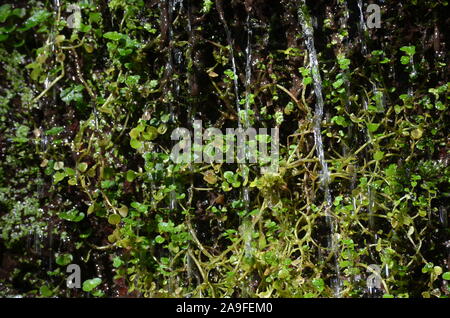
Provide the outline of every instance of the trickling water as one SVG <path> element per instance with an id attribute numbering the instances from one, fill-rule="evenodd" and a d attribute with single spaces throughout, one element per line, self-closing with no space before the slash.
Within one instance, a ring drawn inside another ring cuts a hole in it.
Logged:
<path id="1" fill-rule="evenodd" d="M 445 229 L 448 225 L 448 219 L 447 210 L 444 206 L 440 206 L 439 209 L 439 215 L 440 221 L 442 224 Z"/>
<path id="2" fill-rule="evenodd" d="M 49 262 L 48 266 L 48 270 L 51 271 L 52 271 L 53 266 L 53 230 L 52 226 L 49 226 L 48 233 L 48 240 L 49 246 L 48 250 L 49 250 L 48 262 Z"/>
<path id="3" fill-rule="evenodd" d="M 161 34 L 164 36 L 165 42 L 164 44 L 167 45 L 167 59 L 165 65 L 165 72 L 164 76 L 166 80 L 164 87 L 165 102 L 169 102 L 170 106 L 171 121 L 174 119 L 174 110 L 173 103 L 170 103 L 170 99 L 172 98 L 172 77 L 174 69 L 173 54 L 173 29 L 172 20 L 174 8 L 174 4 L 173 0 L 161 0 L 159 3 L 161 18 Z"/>
<path id="4" fill-rule="evenodd" d="M 244 127 L 246 128 L 250 126 L 249 117 L 250 95 L 250 88 L 252 73 L 252 53 L 251 40 L 252 34 L 251 17 L 250 12 L 247 16 L 247 21 L 246 25 L 247 29 L 247 39 L 246 56 L 245 79 L 245 106 Z"/>
<path id="5" fill-rule="evenodd" d="M 328 194 L 325 195 L 331 199 L 328 187 L 330 179 L 327 162 L 325 160 L 321 131 L 321 123 L 323 115 L 323 111 L 324 103 L 322 93 L 322 83 L 319 71 L 319 68 L 317 56 L 314 44 L 313 31 L 311 27 L 304 18 L 302 10 L 300 8 L 301 16 L 301 21 L 305 36 L 305 41 L 309 54 L 312 76 L 313 74 L 313 84 L 316 97 L 316 102 L 314 118 L 314 136 L 317 155 L 322 168 L 321 183 Z"/>
<path id="6" fill-rule="evenodd" d="M 374 196 L 371 188 L 369 184 L 368 186 L 367 193 L 368 205 L 367 209 L 368 217 L 369 229 L 374 230 L 375 230 L 375 219 L 373 214 L 374 200 Z M 367 113 L 368 109 L 368 101 L 363 97 L 362 100 L 363 108 Z M 366 134 L 366 142 L 370 142 L 371 138 L 370 132 L 367 127 L 365 130 Z M 373 86 L 373 93 L 375 97 L 378 93 L 378 90 L 375 84 Z M 367 157 L 367 153 L 366 151 L 366 155 Z M 378 104 L 377 107 L 378 109 Z M 375 238 L 376 240 L 376 235 Z"/>
<path id="7" fill-rule="evenodd" d="M 248 12 L 246 25 L 247 31 L 246 63 L 245 77 L 245 115 L 241 117 L 241 111 L 239 99 L 239 92 L 237 71 L 234 53 L 234 46 L 231 32 L 225 19 L 224 12 L 220 2 L 217 2 L 217 8 L 221 20 L 224 26 L 226 34 L 233 74 L 233 79 L 235 98 L 236 108 L 238 116 L 238 128 L 249 128 L 249 113 L 250 97 L 249 99 L 252 69 L 251 40 L 252 31 L 251 24 L 251 17 L 250 12 Z M 242 191 L 242 197 L 247 208 L 249 205 L 250 199 L 248 187 L 244 187 Z M 244 163 L 240 167 L 244 181 L 247 178 L 248 170 Z"/>
<path id="8" fill-rule="evenodd" d="M 220 2 L 217 2 L 217 9 L 219 13 L 220 18 L 224 26 L 226 34 L 230 57 L 232 66 L 233 78 L 235 98 L 236 107 L 238 115 L 238 126 L 242 128 L 241 118 L 240 114 L 241 112 L 239 100 L 239 95 L 238 80 L 236 64 L 234 54 L 234 47 L 231 32 L 225 19 L 223 9 L 221 6 Z"/>
<path id="9" fill-rule="evenodd" d="M 243 120 L 243 125 L 244 129 L 250 126 L 249 114 L 250 104 L 250 88 L 252 73 L 252 59 L 251 36 L 252 36 L 251 17 L 250 13 L 248 13 L 246 26 L 247 28 L 247 40 L 246 55 L 245 78 L 245 114 Z M 243 198 L 246 208 L 248 208 L 250 200 L 249 191 L 247 185 L 243 189 Z M 242 172 L 242 176 L 245 181 L 248 177 L 248 170 L 244 163 L 241 167 Z"/>
<path id="10" fill-rule="evenodd" d="M 57 31 L 55 25 L 56 24 L 54 24 L 51 29 L 49 40 L 51 40 L 52 50 L 54 53 L 55 51 L 55 41 L 54 43 L 55 34 Z M 61 9 L 59 0 L 54 0 L 53 3 L 54 9 L 56 16 L 56 20 L 59 20 L 60 18 L 61 13 L 60 11 Z"/>
<path id="11" fill-rule="evenodd" d="M 39 228 L 34 231 L 34 250 L 36 254 L 40 256 L 42 255 L 41 244 L 42 235 Z"/>
<path id="12" fill-rule="evenodd" d="M 177 80 L 173 81 L 173 74 L 175 69 L 174 62 L 174 55 L 177 62 L 181 58 L 174 52 L 173 43 L 173 14 L 178 4 L 182 5 L 182 1 L 176 0 L 163 0 L 160 2 L 161 14 L 161 28 L 166 32 L 165 36 L 167 37 L 168 49 L 165 73 L 165 77 L 167 82 L 164 88 L 166 98 L 165 102 L 170 103 L 170 120 L 173 124 L 175 121 L 175 111 L 174 104 L 172 101 L 173 97 L 177 95 L 179 91 L 179 84 Z M 176 201 L 176 192 L 172 190 L 169 194 L 169 204 L 168 208 L 171 210 L 175 210 L 177 202 Z"/>
<path id="13" fill-rule="evenodd" d="M 339 1 L 340 6 L 343 13 L 341 19 L 340 18 L 341 22 L 340 22 L 342 26 L 342 27 L 346 29 L 348 25 L 349 15 L 349 11 L 348 7 L 347 2 L 346 0 L 342 1 Z"/>
<path id="14" fill-rule="evenodd" d="M 347 34 L 342 40 L 340 52 L 337 54 L 342 54 L 343 56 L 347 56 L 348 47 L 350 46 L 350 40 L 348 35 L 348 29 L 349 11 L 346 0 L 340 2 L 341 9 L 343 13 L 340 20 L 341 27 L 339 31 L 340 34 Z M 351 103 L 349 97 L 352 96 L 350 89 L 350 81 L 349 79 L 351 76 L 348 69 L 342 71 L 342 73 L 346 92 L 345 95 L 345 108 L 347 112 L 350 112 Z M 343 152 L 344 156 L 347 156 L 349 149 L 348 145 L 346 143 L 342 143 Z M 347 129 L 347 137 L 351 140 L 353 134 L 351 125 Z M 351 189 L 355 188 L 354 187 L 354 182 L 351 183 Z M 357 178 L 355 173 L 353 179 Z"/>
<path id="15" fill-rule="evenodd" d="M 410 56 L 410 61 L 411 71 L 409 75 L 410 79 L 410 86 L 408 89 L 408 95 L 411 97 L 415 96 L 414 95 L 414 89 L 412 85 L 413 85 L 412 83 L 417 76 L 417 72 L 414 63 L 413 56 Z"/>
<path id="16" fill-rule="evenodd" d="M 247 31 L 246 63 L 245 74 L 245 113 L 242 117 L 239 99 L 239 92 L 237 71 L 234 53 L 234 47 L 231 32 L 225 19 L 223 8 L 222 9 L 220 0 L 217 4 L 217 8 L 221 20 L 224 26 L 226 34 L 232 68 L 236 108 L 238 116 L 238 128 L 248 128 L 250 124 L 249 119 L 250 93 L 250 87 L 252 71 L 251 38 L 252 33 L 250 9 L 247 16 L 247 21 L 246 25 Z M 252 257 L 253 249 L 251 243 L 253 229 L 251 223 L 251 219 L 246 218 L 242 221 L 241 228 L 241 234 L 243 238 L 246 257 Z M 249 209 L 250 199 L 249 190 L 247 186 L 242 187 L 242 197 L 246 209 Z M 248 176 L 248 169 L 244 163 L 239 165 L 242 174 L 243 180 L 246 180 Z M 248 283 L 244 281 L 244 286 L 243 290 L 244 296 L 249 296 L 250 292 Z M 248 159 L 246 155 L 244 159 Z"/>
<path id="17" fill-rule="evenodd" d="M 243 117 L 239 116 L 239 123 L 243 118 L 243 124 L 244 130 L 250 126 L 249 114 L 250 104 L 250 88 L 252 73 L 252 55 L 251 40 L 252 36 L 251 15 L 249 10 L 246 23 L 247 33 L 246 61 L 245 70 L 245 113 Z M 243 221 L 242 227 L 245 255 L 248 258 L 253 258 L 254 250 L 251 244 L 252 240 L 253 227 L 251 217 L 246 217 Z M 242 189 L 242 196 L 246 210 L 250 210 L 250 195 L 248 186 L 244 186 Z M 242 174 L 243 180 L 249 179 L 248 178 L 249 169 L 244 162 L 240 167 Z M 244 296 L 247 297 L 253 296 L 249 282 L 244 282 Z"/>
<path id="18" fill-rule="evenodd" d="M 367 53 L 367 47 L 365 38 L 367 29 L 366 27 L 364 14 L 363 7 L 363 2 L 362 0 L 358 0 L 358 5 L 360 16 L 360 22 L 358 27 L 359 33 L 359 38 L 361 46 L 361 53 L 364 55 L 368 54 Z"/>
<path id="19" fill-rule="evenodd" d="M 375 230 L 375 218 L 373 213 L 374 203 L 373 193 L 371 187 L 372 186 L 368 186 L 368 197 L 369 201 L 368 206 L 369 227 L 370 230 Z"/>
<path id="20" fill-rule="evenodd" d="M 170 198 L 169 209 L 171 210 L 175 210 L 177 205 L 176 194 L 175 190 L 170 192 L 170 196 L 169 200 Z"/>
<path id="21" fill-rule="evenodd" d="M 44 157 L 47 152 L 48 146 L 48 137 L 45 132 L 43 127 L 41 126 L 39 127 L 40 137 L 40 150 L 43 155 Z M 45 187 L 41 185 L 37 184 L 37 191 L 39 198 L 43 198 L 45 193 L 44 192 Z"/>
<path id="22" fill-rule="evenodd" d="M 417 77 L 417 72 L 415 67 L 414 60 L 413 56 L 411 56 L 410 59 L 410 63 L 412 71 L 411 70 L 410 77 L 411 79 L 415 79 L 416 75 Z"/>
<path id="23" fill-rule="evenodd" d="M 44 129 L 42 126 L 39 128 L 41 133 L 41 138 L 40 143 L 41 151 L 45 153 L 47 151 L 48 143 L 48 137 L 45 133 Z"/>
<path id="24" fill-rule="evenodd" d="M 375 84 L 373 84 L 373 95 L 375 100 L 377 113 L 378 112 L 384 112 L 386 104 L 385 97 L 384 93 L 380 90 L 379 90 Z"/>
<path id="25" fill-rule="evenodd" d="M 321 132 L 321 123 L 323 115 L 324 103 L 322 92 L 322 83 L 319 68 L 318 59 L 314 42 L 314 32 L 311 24 L 311 20 L 306 7 L 299 6 L 298 11 L 299 19 L 304 33 L 306 46 L 309 54 L 310 65 L 313 79 L 313 85 L 316 98 L 315 112 L 314 115 L 313 128 L 316 151 L 321 167 L 321 183 L 324 193 L 324 202 L 327 213 L 326 217 L 327 223 L 330 229 L 330 234 L 328 240 L 329 247 L 334 254 L 335 252 L 335 273 L 336 277 L 333 282 L 334 296 L 339 298 L 340 292 L 340 271 L 337 260 L 337 256 L 338 248 L 336 240 L 336 223 L 331 215 L 330 210 L 332 206 L 332 199 L 329 187 L 330 179 L 330 175 L 325 157 Z"/>
<path id="26" fill-rule="evenodd" d="M 187 13 L 187 21 L 189 38 L 188 45 L 188 52 L 187 57 L 191 62 L 186 65 L 190 64 L 194 65 L 194 50 L 196 39 L 192 26 L 193 22 L 190 2 L 189 1 L 186 9 Z M 190 254 L 191 244 L 189 241 L 188 253 L 186 253 L 186 268 L 188 281 L 188 285 L 197 285 L 201 284 L 201 280 L 195 268 L 194 262 Z M 189 109 L 188 120 L 189 127 L 195 132 L 202 127 L 198 127 L 198 121 L 196 125 L 196 116 L 201 116 L 201 113 L 197 113 L 197 98 L 192 99 Z M 194 189 L 194 166 L 191 160 L 188 168 L 190 172 L 190 182 L 188 190 L 187 188 L 189 208 L 192 206 L 192 202 L 195 190 Z M 186 71 L 188 79 L 189 87 L 191 96 L 196 96 L 197 86 L 196 78 L 189 66 Z M 194 276 L 197 282 L 193 283 Z M 192 230 L 196 232 L 195 225 Z M 194 136 L 195 139 L 197 136 Z"/>

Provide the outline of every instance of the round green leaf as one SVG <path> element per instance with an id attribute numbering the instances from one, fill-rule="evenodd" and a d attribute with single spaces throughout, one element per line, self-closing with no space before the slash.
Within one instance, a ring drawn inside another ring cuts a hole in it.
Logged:
<path id="1" fill-rule="evenodd" d="M 155 239 L 155 242 L 159 244 L 163 243 L 165 240 L 162 236 L 158 235 Z"/>
<path id="2" fill-rule="evenodd" d="M 99 278 L 93 278 L 95 279 L 90 279 L 83 282 L 83 286 L 82 287 L 83 291 L 88 292 L 90 292 L 91 291 L 101 283 L 101 279 Z"/>
<path id="3" fill-rule="evenodd" d="M 380 151 L 376 151 L 373 156 L 373 159 L 377 161 L 381 160 L 381 158 L 382 160 L 384 156 L 384 152 Z"/>
<path id="4" fill-rule="evenodd" d="M 120 208 L 119 207 L 118 211 L 120 215 L 120 216 L 125 217 L 128 215 L 128 207 L 126 205 L 122 204 Z"/>
<path id="5" fill-rule="evenodd" d="M 73 256 L 70 254 L 65 254 L 59 255 L 57 254 L 56 260 L 55 260 L 58 265 L 65 266 L 71 263 L 73 259 Z"/>
<path id="6" fill-rule="evenodd" d="M 78 170 L 81 172 L 85 172 L 87 170 L 88 166 L 88 164 L 84 162 L 80 163 L 78 166 Z"/>
<path id="7" fill-rule="evenodd" d="M 139 149 L 142 147 L 142 143 L 139 140 L 135 139 L 131 139 L 130 142 L 130 146 L 135 149 Z"/>
<path id="8" fill-rule="evenodd" d="M 120 215 L 116 214 L 111 214 L 108 218 L 108 222 L 113 225 L 116 225 L 120 223 L 121 219 Z"/>
<path id="9" fill-rule="evenodd" d="M 140 132 L 138 129 L 139 128 L 135 128 L 131 129 L 131 130 L 129 134 L 132 139 L 136 139 L 139 136 Z"/>
<path id="10" fill-rule="evenodd" d="M 48 286 L 45 285 L 40 287 L 40 294 L 45 297 L 49 297 L 52 296 L 53 293 Z"/>
<path id="11" fill-rule="evenodd" d="M 411 132 L 411 136 L 412 138 L 417 140 L 421 138 L 423 134 L 423 130 L 419 128 L 416 129 L 415 129 Z"/>
<path id="12" fill-rule="evenodd" d="M 126 174 L 126 180 L 129 182 L 133 182 L 136 177 L 136 173 L 132 170 L 128 170 Z"/>
<path id="13" fill-rule="evenodd" d="M 155 127 L 151 126 L 148 126 L 146 130 L 142 135 L 145 140 L 151 140 L 149 141 L 156 139 L 158 135 L 158 131 Z"/>

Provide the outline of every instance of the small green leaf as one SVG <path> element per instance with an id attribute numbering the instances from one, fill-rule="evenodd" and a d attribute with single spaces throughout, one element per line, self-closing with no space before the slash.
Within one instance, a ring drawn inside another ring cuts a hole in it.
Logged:
<path id="1" fill-rule="evenodd" d="M 435 105 L 435 108 L 442 111 L 443 110 L 444 110 L 448 107 L 445 104 L 440 101 L 437 101 Z"/>
<path id="2" fill-rule="evenodd" d="M 228 183 L 229 182 L 223 181 L 222 183 L 222 187 L 221 187 L 223 191 L 227 192 L 231 190 L 232 190 L 232 189 Z"/>
<path id="3" fill-rule="evenodd" d="M 157 128 L 156 128 L 152 126 L 148 126 L 146 130 L 142 135 L 144 139 L 149 140 L 153 140 L 158 137 L 158 132 Z"/>
<path id="4" fill-rule="evenodd" d="M 210 184 L 214 184 L 218 181 L 217 177 L 214 172 L 213 170 L 209 170 L 204 173 L 203 181 L 204 180 Z"/>
<path id="5" fill-rule="evenodd" d="M 415 51 L 415 46 L 404 46 L 400 48 L 400 51 L 402 51 L 406 53 L 410 56 L 413 56 L 415 54 L 416 50 Z"/>
<path id="6" fill-rule="evenodd" d="M 410 57 L 408 56 L 402 56 L 400 60 L 402 64 L 405 64 L 403 65 L 409 64 L 410 60 Z"/>
<path id="7" fill-rule="evenodd" d="M 45 132 L 46 135 L 56 135 L 63 131 L 64 131 L 64 127 L 54 127 L 50 129 Z"/>
<path id="8" fill-rule="evenodd" d="M 423 130 L 419 128 L 416 129 L 415 129 L 411 132 L 411 136 L 412 138 L 417 140 L 421 138 L 423 134 Z"/>
<path id="9" fill-rule="evenodd" d="M 124 262 L 119 258 L 121 257 L 115 257 L 113 260 L 113 266 L 116 268 L 120 267 Z"/>
<path id="10" fill-rule="evenodd" d="M 373 156 L 373 159 L 377 161 L 378 161 L 382 160 L 384 156 L 384 152 L 380 151 L 376 151 Z"/>
<path id="11" fill-rule="evenodd" d="M 131 130 L 129 134 L 132 139 L 137 139 L 140 133 L 139 129 L 137 127 L 132 129 Z"/>
<path id="12" fill-rule="evenodd" d="M 445 280 L 450 280 L 450 272 L 445 272 L 444 274 L 443 272 L 442 278 Z"/>
<path id="13" fill-rule="evenodd" d="M 125 84 L 130 87 L 136 86 L 139 83 L 140 77 L 139 75 L 134 75 L 132 76 L 128 76 L 125 81 Z"/>
<path id="14" fill-rule="evenodd" d="M 83 173 L 84 172 L 87 170 L 88 166 L 88 164 L 84 162 L 80 163 L 78 166 L 78 170 Z"/>
<path id="15" fill-rule="evenodd" d="M 55 172 L 54 178 L 54 182 L 55 184 L 59 182 L 65 178 L 66 176 L 65 172 L 57 172 L 56 174 Z"/>
<path id="16" fill-rule="evenodd" d="M 166 133 L 167 129 L 167 125 L 163 124 L 162 124 L 160 125 L 159 125 L 157 129 L 157 133 L 162 135 Z"/>
<path id="17" fill-rule="evenodd" d="M 348 69 L 351 62 L 349 59 L 345 58 L 342 58 L 338 60 L 339 65 L 342 70 Z"/>
<path id="18" fill-rule="evenodd" d="M 370 132 L 374 132 L 377 131 L 380 125 L 381 124 L 373 123 L 367 123 L 367 127 Z"/>
<path id="19" fill-rule="evenodd" d="M 331 120 L 331 122 L 335 122 L 336 124 L 341 126 L 344 127 L 348 127 L 349 124 L 347 122 L 345 117 L 341 116 L 334 116 Z"/>
<path id="20" fill-rule="evenodd" d="M 0 42 L 2 42 L 8 39 L 9 35 L 7 34 L 0 34 Z M 33 73 L 36 71 L 34 69 L 30 77 L 34 80 L 37 80 L 37 75 L 36 77 Z"/>
<path id="21" fill-rule="evenodd" d="M 139 125 L 135 127 L 136 131 L 140 133 L 143 132 L 144 132 L 145 128 L 145 125 L 142 123 L 140 124 Z"/>
<path id="22" fill-rule="evenodd" d="M 224 173 L 224 177 L 228 180 L 232 179 L 234 175 L 235 174 L 231 171 L 227 171 Z"/>
<path id="23" fill-rule="evenodd" d="M 312 283 L 316 289 L 320 292 L 322 292 L 324 289 L 324 283 L 323 279 L 319 278 L 317 279 L 313 279 Z"/>
<path id="24" fill-rule="evenodd" d="M 130 146 L 135 149 L 140 149 L 143 145 L 139 140 L 135 139 L 131 139 L 130 142 Z"/>
<path id="25" fill-rule="evenodd" d="M 89 21 L 93 23 L 99 23 L 101 21 L 102 17 L 101 13 L 97 12 L 93 13 L 95 12 L 89 14 Z"/>
<path id="26" fill-rule="evenodd" d="M 53 293 L 48 286 L 44 285 L 45 286 L 41 286 L 39 292 L 40 290 L 40 294 L 45 297 L 51 297 Z"/>
<path id="27" fill-rule="evenodd" d="M 64 162 L 60 161 L 57 162 L 56 161 L 53 167 L 54 170 L 62 170 L 64 167 Z"/>
<path id="28" fill-rule="evenodd" d="M 128 214 L 128 207 L 126 205 L 122 204 L 120 208 L 118 208 L 118 212 L 120 215 L 121 216 L 125 218 Z"/>
<path id="29" fill-rule="evenodd" d="M 113 224 L 111 225 L 116 225 L 120 223 L 121 219 L 120 215 L 116 214 L 111 214 L 108 218 L 108 223 Z"/>
<path id="30" fill-rule="evenodd" d="M 343 79 L 339 79 L 337 80 L 332 84 L 335 89 L 336 89 L 342 86 L 344 82 L 344 80 Z"/>
<path id="31" fill-rule="evenodd" d="M 126 179 L 128 182 L 132 182 L 134 181 L 136 177 L 136 173 L 132 170 L 128 170 L 126 174 Z"/>
<path id="32" fill-rule="evenodd" d="M 60 93 L 60 96 L 63 101 L 68 104 L 72 101 L 79 102 L 83 101 L 83 95 L 82 93 L 84 89 L 84 86 L 80 85 L 75 85 L 77 86 L 72 86 L 65 89 Z"/>
<path id="33" fill-rule="evenodd" d="M 310 77 L 304 77 L 303 80 L 303 85 L 307 86 L 307 85 L 312 83 L 313 81 L 314 80 Z"/>
<path id="34" fill-rule="evenodd" d="M 104 34 L 103 33 L 103 37 L 110 40 L 117 41 L 123 38 L 124 36 L 124 35 L 115 31 L 111 32 L 108 32 Z"/>
<path id="35" fill-rule="evenodd" d="M 55 260 L 58 265 L 65 266 L 71 263 L 73 259 L 73 256 L 70 254 L 66 254 L 58 255 L 57 253 L 57 256 Z"/>
<path id="36" fill-rule="evenodd" d="M 115 185 L 115 181 L 111 180 L 105 180 L 101 182 L 101 186 L 103 189 L 107 189 L 111 188 Z"/>
<path id="37" fill-rule="evenodd" d="M 23 27 L 18 29 L 20 31 L 26 31 L 42 23 L 48 19 L 48 18 L 53 14 L 45 10 L 37 10 L 31 17 L 26 20 L 24 25 Z"/>
<path id="38" fill-rule="evenodd" d="M 143 213 L 147 212 L 148 208 L 148 206 L 140 203 L 138 202 L 132 202 L 131 205 L 133 208 L 142 213 Z"/>
<path id="39" fill-rule="evenodd" d="M 101 283 L 101 279 L 99 278 L 93 278 L 95 279 L 90 279 L 83 282 L 82 290 L 86 292 L 90 292 L 95 288 Z"/>
<path id="40" fill-rule="evenodd" d="M 9 4 L 5 4 L 1 6 L 0 7 L 0 23 L 4 23 L 6 20 L 11 14 L 11 5 Z"/>
<path id="41" fill-rule="evenodd" d="M 443 271 L 442 267 L 438 266 L 435 266 L 433 269 L 435 275 L 437 275 L 437 276 L 441 275 Z"/>
<path id="42" fill-rule="evenodd" d="M 170 118 L 170 114 L 165 114 L 161 116 L 161 120 L 163 123 L 167 123 L 168 122 Z"/>
<path id="43" fill-rule="evenodd" d="M 65 220 L 75 222 L 79 222 L 84 219 L 85 215 L 83 212 L 79 212 L 78 210 L 74 209 L 67 212 L 61 212 L 59 213 L 59 217 Z"/>
<path id="44" fill-rule="evenodd" d="M 429 262 L 429 263 L 426 264 L 422 269 L 422 273 L 427 273 L 431 271 L 433 269 L 434 265 L 434 264 Z"/>
<path id="45" fill-rule="evenodd" d="M 156 243 L 161 244 L 166 240 L 161 236 L 159 234 L 157 237 L 156 235 L 155 241 Z"/>
<path id="46" fill-rule="evenodd" d="M 64 170 L 66 174 L 66 176 L 71 176 L 71 177 L 75 176 L 76 172 L 72 168 L 66 167 Z"/>
<path id="47" fill-rule="evenodd" d="M 93 205 L 90 205 L 87 211 L 88 216 L 89 215 L 93 213 L 95 209 L 95 204 L 91 204 Z"/>

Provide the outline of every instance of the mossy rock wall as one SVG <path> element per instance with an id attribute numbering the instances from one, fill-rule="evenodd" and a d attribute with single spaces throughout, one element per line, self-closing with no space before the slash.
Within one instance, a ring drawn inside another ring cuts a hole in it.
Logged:
<path id="1" fill-rule="evenodd" d="M 367 1 L 169 0 L 86 0 L 77 2 L 32 0 L 0 5 L 0 296 L 49 297 L 387 297 L 448 297 L 450 272 L 448 212 L 449 190 L 448 30 L 448 1 L 371 1 L 381 7 L 379 29 L 360 24 L 369 17 Z M 279 172 L 263 174 L 258 163 L 176 163 L 170 158 L 173 130 L 182 126 L 193 133 L 195 120 L 201 120 L 203 128 L 238 128 L 244 117 L 253 128 L 279 128 Z M 306 44 L 307 36 L 298 14 L 311 23 L 324 104 L 323 117 L 317 122 L 315 81 Z M 323 168 L 314 134 L 316 120 L 330 177 L 326 190 L 321 182 Z M 80 265 L 82 288 L 68 288 L 66 268 L 70 264 Z"/>

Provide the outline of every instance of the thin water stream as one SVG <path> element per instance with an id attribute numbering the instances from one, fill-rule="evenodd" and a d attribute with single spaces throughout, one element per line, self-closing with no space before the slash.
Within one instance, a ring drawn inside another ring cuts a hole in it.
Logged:
<path id="1" fill-rule="evenodd" d="M 326 219 L 330 231 L 328 239 L 328 247 L 334 255 L 334 273 L 335 277 L 333 283 L 334 296 L 339 298 L 340 292 L 340 271 L 337 260 L 338 246 L 336 235 L 336 230 L 337 224 L 331 213 L 332 201 L 331 193 L 329 188 L 330 180 L 330 174 L 325 156 L 321 131 L 321 125 L 324 109 L 324 102 L 322 92 L 322 84 L 317 55 L 314 42 L 314 33 L 309 14 L 305 6 L 300 5 L 298 9 L 299 20 L 303 31 L 306 46 L 308 51 L 311 70 L 313 80 L 313 84 L 316 101 L 313 123 L 313 128 L 316 152 L 321 168 L 321 175 L 320 179 L 322 188 L 324 193 L 324 204 L 326 212 Z"/>
<path id="2" fill-rule="evenodd" d="M 366 34 L 367 28 L 365 22 L 364 9 L 364 5 L 362 0 L 358 0 L 357 4 L 359 9 L 359 13 L 360 19 L 358 28 L 359 34 L 359 38 L 361 46 L 361 52 L 364 57 L 367 53 Z"/>
<path id="3" fill-rule="evenodd" d="M 240 117 L 241 111 L 239 99 L 239 90 L 237 70 L 234 51 L 234 45 L 231 32 L 225 18 L 224 13 L 222 6 L 221 1 L 216 1 L 218 12 L 226 33 L 227 42 L 229 50 L 229 57 L 231 61 L 232 66 L 233 78 L 235 101 L 238 118 L 238 125 L 241 129 L 242 123 Z"/>

